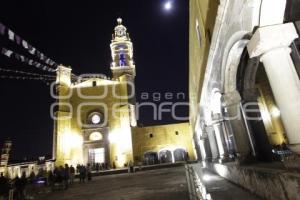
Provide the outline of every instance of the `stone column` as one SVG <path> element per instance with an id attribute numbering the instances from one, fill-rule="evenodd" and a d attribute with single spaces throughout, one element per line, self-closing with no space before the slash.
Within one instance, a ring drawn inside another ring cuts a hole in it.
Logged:
<path id="1" fill-rule="evenodd" d="M 217 143 L 219 151 L 220 158 L 220 162 L 226 161 L 229 156 L 228 152 L 227 143 L 225 137 L 225 135 L 223 125 L 222 118 L 219 114 L 213 116 L 213 126 L 215 133 Z"/>
<path id="2" fill-rule="evenodd" d="M 251 155 L 251 147 L 249 137 L 249 135 L 246 128 L 245 123 L 240 107 L 241 99 L 240 95 L 237 90 L 223 95 L 225 106 L 226 113 L 225 120 L 230 122 L 231 129 L 233 133 L 234 140 L 236 153 L 240 162 L 242 162 L 246 159 Z"/>
<path id="3" fill-rule="evenodd" d="M 214 161 L 218 160 L 219 156 L 219 151 L 216 139 L 214 130 L 212 126 L 208 126 L 207 125 L 206 130 L 208 137 L 209 142 L 212 155 L 212 160 Z"/>
<path id="4" fill-rule="evenodd" d="M 300 81 L 290 55 L 291 51 L 289 47 L 292 42 L 299 37 L 292 22 L 286 24 L 282 24 L 270 26 L 262 27 L 256 31 L 248 45 L 248 51 L 251 58 L 260 56 L 260 61 L 263 62 L 274 96 L 280 110 L 283 123 L 287 132 L 288 139 L 291 147 L 295 147 L 294 150 L 300 154 Z"/>

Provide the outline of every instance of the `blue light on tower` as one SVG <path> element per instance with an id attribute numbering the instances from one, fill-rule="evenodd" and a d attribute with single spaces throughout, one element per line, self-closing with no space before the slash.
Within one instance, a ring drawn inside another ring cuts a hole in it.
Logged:
<path id="1" fill-rule="evenodd" d="M 120 64 L 119 62 L 120 66 L 126 66 L 126 59 L 124 54 L 120 54 L 119 57 L 120 55 L 119 59 L 120 58 L 119 60 Z"/>

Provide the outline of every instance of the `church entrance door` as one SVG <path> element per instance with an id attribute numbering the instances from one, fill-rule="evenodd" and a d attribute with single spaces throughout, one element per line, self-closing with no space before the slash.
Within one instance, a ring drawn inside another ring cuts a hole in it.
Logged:
<path id="1" fill-rule="evenodd" d="M 103 148 L 92 148 L 94 149 L 89 149 L 89 162 L 87 162 L 93 165 L 99 163 L 97 164 L 105 163 L 105 149 Z"/>

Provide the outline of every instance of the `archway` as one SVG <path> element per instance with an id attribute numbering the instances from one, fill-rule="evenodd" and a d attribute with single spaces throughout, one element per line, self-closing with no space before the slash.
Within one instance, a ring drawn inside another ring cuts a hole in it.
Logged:
<path id="1" fill-rule="evenodd" d="M 158 155 L 157 152 L 156 152 L 150 151 L 152 152 L 146 152 L 144 155 L 144 163 L 147 165 L 154 165 L 159 163 Z"/>
<path id="2" fill-rule="evenodd" d="M 266 73 L 263 64 L 259 62 L 259 58 L 253 58 L 249 59 L 248 53 L 245 52 L 241 60 L 240 71 L 238 74 L 238 79 L 243 81 L 238 82 L 238 89 L 242 95 L 242 97 L 244 104 L 251 103 L 252 105 L 248 106 L 246 112 L 250 119 L 249 124 L 251 125 L 253 137 L 256 143 L 257 159 L 263 161 L 271 161 L 275 159 L 281 159 L 281 154 L 287 143 L 285 131 L 280 115 L 281 115 L 277 105 Z M 257 110 L 257 112 L 252 112 L 251 110 L 247 113 L 248 108 L 249 109 Z"/>
<path id="3" fill-rule="evenodd" d="M 242 99 L 240 94 L 237 88 L 237 76 L 240 63 L 242 55 L 249 41 L 247 35 L 243 32 L 238 32 L 229 40 L 229 44 L 227 45 L 228 53 L 224 55 L 223 59 L 222 74 L 222 88 L 223 94 L 222 98 L 223 102 L 225 123 L 226 125 L 226 129 L 230 131 L 235 142 L 231 142 L 235 145 L 235 151 L 238 157 L 239 156 L 241 160 L 246 159 L 251 155 L 255 155 L 255 151 L 254 144 L 250 130 L 248 125 L 243 115 L 242 103 Z"/>
<path id="4" fill-rule="evenodd" d="M 187 159 L 187 153 L 185 149 L 179 148 L 177 149 L 175 149 L 173 153 L 174 155 L 174 161 L 177 162 L 182 161 L 186 161 Z"/>
<path id="5" fill-rule="evenodd" d="M 229 115 L 229 120 L 235 139 L 237 151 L 245 154 L 251 150 L 253 156 L 254 156 L 261 161 L 273 161 L 272 147 L 268 135 L 266 124 L 263 119 L 263 115 L 261 103 L 259 100 L 262 96 L 259 84 L 268 84 L 268 81 L 263 83 L 259 80 L 259 75 L 263 74 L 262 67 L 257 57 L 250 59 L 246 48 L 249 40 L 242 40 L 237 42 L 233 46 L 228 55 L 224 76 L 224 97 L 227 104 L 227 114 Z M 260 80 L 267 79 L 265 75 L 263 79 L 260 76 Z M 245 144 L 249 149 L 245 148 Z"/>
<path id="6" fill-rule="evenodd" d="M 163 150 L 159 152 L 159 157 L 160 163 L 171 163 L 173 162 L 173 158 L 172 151 L 168 150 Z"/>

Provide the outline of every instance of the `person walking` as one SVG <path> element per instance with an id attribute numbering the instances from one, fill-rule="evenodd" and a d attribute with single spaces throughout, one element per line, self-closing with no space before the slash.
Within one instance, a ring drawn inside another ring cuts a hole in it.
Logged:
<path id="1" fill-rule="evenodd" d="M 86 174 L 86 169 L 84 165 L 83 164 L 80 168 L 79 173 L 80 173 L 79 177 L 80 175 L 80 182 L 83 183 L 85 182 Z"/>
<path id="2" fill-rule="evenodd" d="M 90 164 L 88 164 L 87 167 L 87 175 L 88 181 L 91 181 L 92 179 L 92 173 Z"/>
<path id="3" fill-rule="evenodd" d="M 66 189 L 65 182 L 65 177 L 64 172 L 65 170 L 63 166 L 59 166 L 61 167 L 57 168 L 54 173 L 55 173 L 55 178 L 56 176 L 55 181 L 56 183 L 62 186 L 62 189 Z"/>
<path id="4" fill-rule="evenodd" d="M 130 160 L 128 164 L 128 173 L 134 173 L 134 166 L 132 161 Z"/>
<path id="5" fill-rule="evenodd" d="M 48 181 L 48 187 L 49 185 L 52 190 L 54 185 L 55 179 L 55 177 L 52 171 L 50 170 L 48 173 L 48 179 L 47 183 Z"/>
<path id="6" fill-rule="evenodd" d="M 65 185 L 65 189 L 67 190 L 69 186 L 70 174 L 70 169 L 68 165 L 69 164 L 65 164 L 65 166 L 63 172 Z"/>
<path id="7" fill-rule="evenodd" d="M 77 164 L 76 169 L 76 173 L 79 174 L 80 172 L 81 165 L 79 164 Z"/>
<path id="8" fill-rule="evenodd" d="M 71 164 L 70 169 L 70 184 L 73 184 L 74 183 L 75 175 L 75 169 Z"/>
<path id="9" fill-rule="evenodd" d="M 36 175 L 34 171 L 34 168 L 32 168 L 29 178 L 29 180 L 30 184 L 34 184 L 35 183 Z"/>
<path id="10" fill-rule="evenodd" d="M 95 166 L 96 169 L 97 174 L 100 170 L 100 164 L 98 163 L 96 163 L 96 168 Z"/>
<path id="11" fill-rule="evenodd" d="M 23 172 L 21 178 L 21 184 L 22 196 L 25 200 L 27 193 L 27 189 L 28 181 L 26 175 L 26 174 L 27 173 Z"/>

